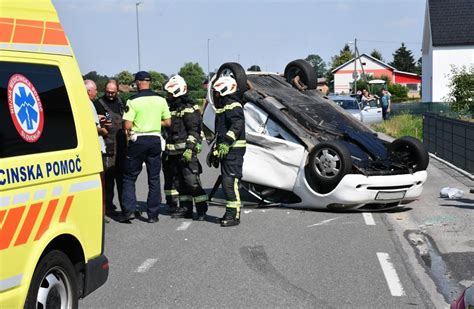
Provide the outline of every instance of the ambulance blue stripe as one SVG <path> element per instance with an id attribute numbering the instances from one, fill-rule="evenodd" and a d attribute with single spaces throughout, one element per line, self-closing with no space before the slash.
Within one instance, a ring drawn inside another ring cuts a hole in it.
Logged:
<path id="1" fill-rule="evenodd" d="M 45 189 L 40 189 L 42 190 L 37 190 L 34 195 L 33 201 L 41 200 L 45 198 L 46 196 L 47 190 Z"/>
<path id="2" fill-rule="evenodd" d="M 57 196 L 61 195 L 62 191 L 62 187 L 60 186 L 56 186 L 58 187 L 54 187 L 52 193 L 53 196 Z"/>
<path id="3" fill-rule="evenodd" d="M 93 181 L 88 181 L 80 183 L 72 184 L 69 191 L 70 193 L 74 193 L 84 191 L 93 189 L 101 187 L 100 186 L 100 181 L 98 180 L 91 180 Z"/>
<path id="4" fill-rule="evenodd" d="M 30 197 L 30 193 L 28 192 L 26 193 L 22 193 L 18 194 L 13 197 L 13 204 L 23 204 L 29 201 Z"/>
<path id="5" fill-rule="evenodd" d="M 0 291 L 2 291 L 10 289 L 20 285 L 23 277 L 23 274 L 21 274 L 2 280 L 0 280 Z"/>
<path id="6" fill-rule="evenodd" d="M 6 197 L 0 197 L 0 207 L 4 207 L 9 206 L 10 202 L 10 197 L 8 196 Z"/>

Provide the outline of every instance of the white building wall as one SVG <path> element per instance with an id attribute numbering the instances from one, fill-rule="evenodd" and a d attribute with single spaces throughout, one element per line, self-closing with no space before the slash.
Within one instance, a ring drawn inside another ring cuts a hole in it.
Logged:
<path id="1" fill-rule="evenodd" d="M 423 102 L 432 102 L 433 92 L 432 94 L 433 63 L 433 50 L 432 46 L 429 46 L 427 52 L 423 51 L 422 58 L 422 98 L 421 98 Z"/>
<path id="2" fill-rule="evenodd" d="M 430 101 L 437 102 L 444 101 L 449 91 L 448 85 L 450 80 L 449 76 L 451 72 L 452 65 L 459 67 L 463 65 L 469 66 L 474 64 L 474 46 L 465 46 L 461 47 L 433 47 L 432 58 L 432 97 Z M 422 66 L 426 66 L 424 62 Z M 426 102 L 425 98 L 422 99 Z"/>
<path id="3" fill-rule="evenodd" d="M 334 75 L 334 92 L 337 94 L 349 94 L 350 90 L 350 85 L 353 81 L 353 79 L 352 74 L 346 73 L 339 73 Z"/>

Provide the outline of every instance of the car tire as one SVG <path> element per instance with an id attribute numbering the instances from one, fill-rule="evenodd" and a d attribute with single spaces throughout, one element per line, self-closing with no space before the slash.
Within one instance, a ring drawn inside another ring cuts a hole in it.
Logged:
<path id="1" fill-rule="evenodd" d="M 308 156 L 309 158 L 306 168 L 307 179 L 309 184 L 318 192 L 323 194 L 328 193 L 336 187 L 344 176 L 352 171 L 352 162 L 350 152 L 344 144 L 338 141 L 331 141 L 318 144 L 311 150 Z"/>
<path id="2" fill-rule="evenodd" d="M 60 307 L 67 308 L 78 308 L 78 284 L 75 270 L 68 256 L 62 252 L 54 249 L 42 257 L 38 263 L 32 278 L 25 304 L 25 308 L 56 308 Z"/>
<path id="3" fill-rule="evenodd" d="M 427 151 L 421 141 L 415 138 L 409 136 L 405 136 L 395 140 L 388 147 L 390 159 L 396 162 L 406 165 L 414 172 L 425 170 L 427 169 L 429 162 L 429 156 Z"/>
<path id="4" fill-rule="evenodd" d="M 284 72 L 284 76 L 288 83 L 292 84 L 293 78 L 299 75 L 302 81 L 307 87 L 307 89 L 317 89 L 317 76 L 312 65 L 308 62 L 302 59 L 298 59 L 291 62 L 287 65 Z"/>
<path id="5" fill-rule="evenodd" d="M 237 91 L 238 95 L 242 96 L 248 89 L 247 81 L 247 77 L 246 73 L 244 69 L 239 63 L 230 62 L 226 63 L 225 63 L 220 66 L 217 72 L 217 78 L 224 76 L 230 76 L 234 78 L 236 80 L 237 84 Z"/>

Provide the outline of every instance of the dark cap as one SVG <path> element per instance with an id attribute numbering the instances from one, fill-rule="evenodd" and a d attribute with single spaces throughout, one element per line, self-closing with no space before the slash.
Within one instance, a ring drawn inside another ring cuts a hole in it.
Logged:
<path id="1" fill-rule="evenodd" d="M 140 71 L 135 74 L 135 82 L 136 80 L 145 81 L 150 81 L 151 79 L 151 77 L 149 73 L 145 71 Z"/>

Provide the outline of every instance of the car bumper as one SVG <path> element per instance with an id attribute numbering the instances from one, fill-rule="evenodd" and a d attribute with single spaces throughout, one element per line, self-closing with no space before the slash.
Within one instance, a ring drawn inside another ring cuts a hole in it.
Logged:
<path id="1" fill-rule="evenodd" d="M 294 193 L 300 197 L 302 201 L 297 204 L 292 204 L 291 206 L 315 208 L 350 209 L 357 209 L 369 204 L 380 205 L 396 205 L 400 202 L 414 200 L 420 196 L 422 192 L 423 186 L 427 178 L 427 171 L 422 171 L 411 174 L 376 176 L 367 176 L 356 174 L 349 174 L 345 176 L 334 190 L 326 194 L 321 194 L 314 191 L 307 182 L 304 173 L 303 169 L 294 188 Z"/>
<path id="2" fill-rule="evenodd" d="M 82 297 L 84 297 L 88 295 L 97 289 L 105 283 L 108 277 L 109 269 L 108 259 L 104 255 L 100 255 L 100 256 L 93 259 L 89 260 L 85 267 L 86 268 L 85 281 L 84 289 Z"/>

